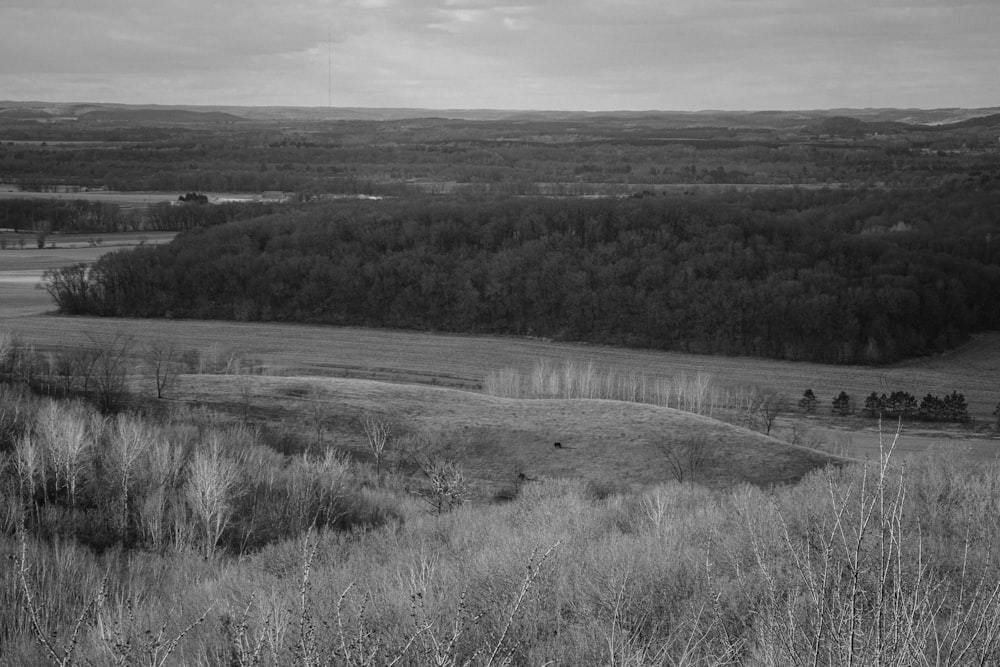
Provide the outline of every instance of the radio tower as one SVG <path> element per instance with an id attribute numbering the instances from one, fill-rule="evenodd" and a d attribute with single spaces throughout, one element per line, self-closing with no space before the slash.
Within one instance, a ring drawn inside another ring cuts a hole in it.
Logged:
<path id="1" fill-rule="evenodd" d="M 332 109 L 332 29 L 328 29 L 328 109 Z"/>

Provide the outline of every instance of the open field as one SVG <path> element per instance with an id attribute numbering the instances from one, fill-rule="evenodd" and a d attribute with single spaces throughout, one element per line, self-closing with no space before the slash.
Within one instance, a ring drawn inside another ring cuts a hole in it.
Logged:
<path id="1" fill-rule="evenodd" d="M 704 417 L 668 408 L 606 400 L 539 400 L 499 398 L 461 390 L 354 379 L 254 377 L 249 411 L 257 418 L 279 424 L 279 431 L 287 431 L 289 421 L 301 427 L 316 404 L 322 407 L 325 441 L 364 457 L 367 447 L 357 425 L 364 414 L 383 414 L 393 421 L 399 434 L 392 449 L 432 447 L 434 453 L 458 460 L 473 477 L 495 489 L 511 484 L 521 472 L 528 480 L 550 477 L 580 478 L 620 488 L 653 484 L 676 478 L 670 455 L 693 440 L 704 439 L 704 458 L 695 468 L 686 464 L 683 471 L 707 483 L 727 486 L 739 481 L 765 485 L 797 481 L 806 473 L 837 458 L 823 452 L 793 446 L 761 434 Z M 212 408 L 230 409 L 241 400 L 232 376 L 195 375 L 183 377 L 181 396 Z M 404 455 L 402 451 L 390 451 L 391 456 Z"/>
<path id="2" fill-rule="evenodd" d="M 85 331 L 101 335 L 118 332 L 133 337 L 140 346 L 157 338 L 172 343 L 181 350 L 192 349 L 217 354 L 236 352 L 256 356 L 277 375 L 327 375 L 427 383 L 476 389 L 489 372 L 509 367 L 528 371 L 537 360 L 595 362 L 599 367 L 624 372 L 640 372 L 651 378 L 707 373 L 721 385 L 753 385 L 774 389 L 796 400 L 806 388 L 812 388 L 825 408 L 841 389 L 860 402 L 870 391 L 906 390 L 916 394 L 961 391 L 967 397 L 971 416 L 987 422 L 1000 394 L 1000 334 L 988 334 L 949 354 L 949 364 L 936 358 L 883 367 L 839 366 L 628 349 L 507 337 L 442 334 L 341 327 L 217 321 L 110 319 L 33 314 L 20 317 L 5 311 L 0 317 L 0 328 L 19 333 L 42 348 L 78 345 L 85 340 Z"/>
<path id="3" fill-rule="evenodd" d="M 196 350 L 203 356 L 224 361 L 230 354 L 252 355 L 275 376 L 327 376 L 423 384 L 477 390 L 489 372 L 512 366 L 527 371 L 538 359 L 593 361 L 601 367 L 625 373 L 637 372 L 654 379 L 708 373 L 720 386 L 752 384 L 777 390 L 795 401 L 806 388 L 813 388 L 822 403 L 817 420 L 783 417 L 776 424 L 776 435 L 791 440 L 793 426 L 805 434 L 804 445 L 810 437 L 849 454 L 860 456 L 873 452 L 878 440 L 871 421 L 859 418 L 836 420 L 823 414 L 835 394 L 844 389 L 859 403 L 872 390 L 903 389 L 915 393 L 961 391 L 969 401 L 970 414 L 980 422 L 989 421 L 998 396 L 997 378 L 1000 365 L 1000 334 L 986 335 L 949 355 L 951 364 L 932 359 L 883 368 L 826 366 L 756 359 L 715 357 L 488 336 L 469 336 L 297 325 L 196 321 L 161 321 L 63 317 L 52 315 L 16 315 L 16 307 L 5 307 L 0 329 L 17 332 L 40 348 L 57 348 L 87 344 L 87 335 L 105 336 L 121 332 L 133 338 L 138 350 L 155 340 L 173 343 L 179 351 Z M 921 426 L 918 431 L 904 433 L 900 449 L 914 452 L 945 445 L 950 452 L 972 447 L 978 456 L 991 459 L 1000 443 L 965 429 Z"/>
<path id="4" fill-rule="evenodd" d="M 137 232 L 65 234 L 57 233 L 47 234 L 45 249 L 36 248 L 34 234 L 29 232 L 22 233 L 6 232 L 0 230 L 0 238 L 5 238 L 8 242 L 8 248 L 0 251 L 0 272 L 11 270 L 33 269 L 42 270 L 59 267 L 78 262 L 92 262 L 102 255 L 112 250 L 146 244 L 156 244 L 167 243 L 175 236 L 177 232 Z M 26 245 L 22 250 L 10 242 L 17 241 L 22 238 L 26 239 Z"/>
<path id="5" fill-rule="evenodd" d="M 115 191 L 103 190 L 68 192 L 46 192 L 24 191 L 8 187 L 6 189 L 0 188 L 0 197 L 11 199 L 52 199 L 68 201 L 77 201 L 100 202 L 118 204 L 125 208 L 145 208 L 161 202 L 176 202 L 185 192 L 159 191 Z M 211 196 L 228 196 L 214 194 Z"/>

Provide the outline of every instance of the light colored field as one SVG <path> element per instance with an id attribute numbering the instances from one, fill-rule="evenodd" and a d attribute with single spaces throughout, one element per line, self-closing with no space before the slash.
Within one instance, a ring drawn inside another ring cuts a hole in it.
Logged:
<path id="1" fill-rule="evenodd" d="M 0 197 L 10 199 L 51 199 L 69 201 L 81 201 L 101 202 L 117 204 L 126 209 L 147 208 L 155 204 L 166 202 L 176 202 L 186 192 L 144 191 L 98 191 L 76 192 L 40 192 L 20 191 L 9 187 L 5 190 L 0 189 Z M 261 193 L 240 193 L 202 192 L 211 199 L 247 201 L 253 201 L 262 199 Z"/>
<path id="2" fill-rule="evenodd" d="M 273 419 L 297 419 L 310 409 L 302 404 L 323 403 L 324 417 L 329 423 L 352 424 L 363 414 L 373 412 L 388 414 L 410 431 L 438 434 L 434 441 L 447 444 L 446 455 L 455 457 L 475 478 L 501 485 L 522 472 L 529 478 L 552 477 L 577 477 L 624 486 L 648 484 L 675 478 L 663 450 L 692 437 L 704 437 L 712 455 L 697 477 L 711 483 L 728 485 L 739 481 L 763 484 L 790 482 L 834 459 L 829 454 L 787 444 L 758 433 L 674 409 L 606 400 L 540 400 L 499 398 L 462 390 L 355 379 L 253 377 L 253 411 L 261 409 Z M 233 376 L 184 376 L 181 381 L 184 396 L 206 405 L 231 405 L 241 400 Z M 343 430 L 335 439 L 337 444 L 362 453 L 366 450 L 357 426 Z"/>
<path id="3" fill-rule="evenodd" d="M 870 391 L 906 390 L 920 396 L 928 392 L 940 394 L 956 390 L 966 395 L 972 416 L 986 422 L 1000 398 L 1000 334 L 985 335 L 942 358 L 924 359 L 886 367 L 831 366 L 734 357 L 721 357 L 617 348 L 506 337 L 460 335 L 287 324 L 90 318 L 32 314 L 18 316 L 5 305 L 0 310 L 0 330 L 16 331 L 43 348 L 84 343 L 84 332 L 103 334 L 121 332 L 133 337 L 140 345 L 157 338 L 176 343 L 179 348 L 222 353 L 233 351 L 255 355 L 280 374 L 309 374 L 365 377 L 469 387 L 479 386 L 489 372 L 511 366 L 527 372 L 538 359 L 588 361 L 622 372 L 638 371 L 652 378 L 707 372 L 721 385 L 754 385 L 775 389 L 796 400 L 806 388 L 813 388 L 825 410 L 838 392 L 844 390 L 860 404 Z"/>
<path id="4" fill-rule="evenodd" d="M 86 201 L 116 203 L 129 208 L 140 206 L 144 207 L 161 202 L 177 201 L 184 192 L 129 192 L 107 191 L 72 192 L 32 192 L 9 189 L 1 192 L 3 198 L 16 199 L 51 199 L 75 201 L 81 200 Z"/>

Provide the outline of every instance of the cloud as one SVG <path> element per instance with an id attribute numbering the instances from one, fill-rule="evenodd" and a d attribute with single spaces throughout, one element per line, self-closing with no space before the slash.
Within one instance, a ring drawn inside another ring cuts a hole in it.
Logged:
<path id="1" fill-rule="evenodd" d="M 0 12 L 5 38 L 0 41 L 0 88 L 7 97 L 98 99 L 127 102 L 325 105 L 331 74 L 336 105 L 541 108 L 796 108 L 826 106 L 985 106 L 997 104 L 993 64 L 1000 60 L 994 27 L 1000 24 L 1000 4 L 990 0 L 375 0 L 301 0 L 286 4 L 260 0 L 178 0 L 168 3 L 145 0 L 4 0 Z"/>

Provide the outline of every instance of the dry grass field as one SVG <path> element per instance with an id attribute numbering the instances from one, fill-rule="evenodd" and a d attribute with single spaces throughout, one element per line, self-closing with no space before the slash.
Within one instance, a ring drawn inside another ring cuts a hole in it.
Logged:
<path id="1" fill-rule="evenodd" d="M 362 415 L 381 414 L 395 425 L 390 455 L 397 460 L 429 453 L 460 461 L 469 474 L 492 493 L 516 481 L 520 473 L 528 480 L 556 477 L 580 478 L 613 489 L 644 486 L 675 479 L 679 463 L 684 474 L 709 484 L 728 486 L 739 481 L 765 485 L 796 481 L 809 471 L 838 459 L 824 452 L 793 446 L 762 434 L 678 410 L 621 401 L 508 399 L 448 388 L 341 378 L 293 378 L 253 376 L 248 410 L 256 420 L 277 425 L 279 431 L 299 430 L 308 441 L 311 415 L 323 414 L 323 445 L 349 450 L 364 459 L 367 447 L 359 425 Z M 212 408 L 238 412 L 241 398 L 230 375 L 192 375 L 182 377 L 182 396 Z M 698 461 L 675 459 L 692 452 L 684 447 L 693 442 L 703 442 Z"/>

